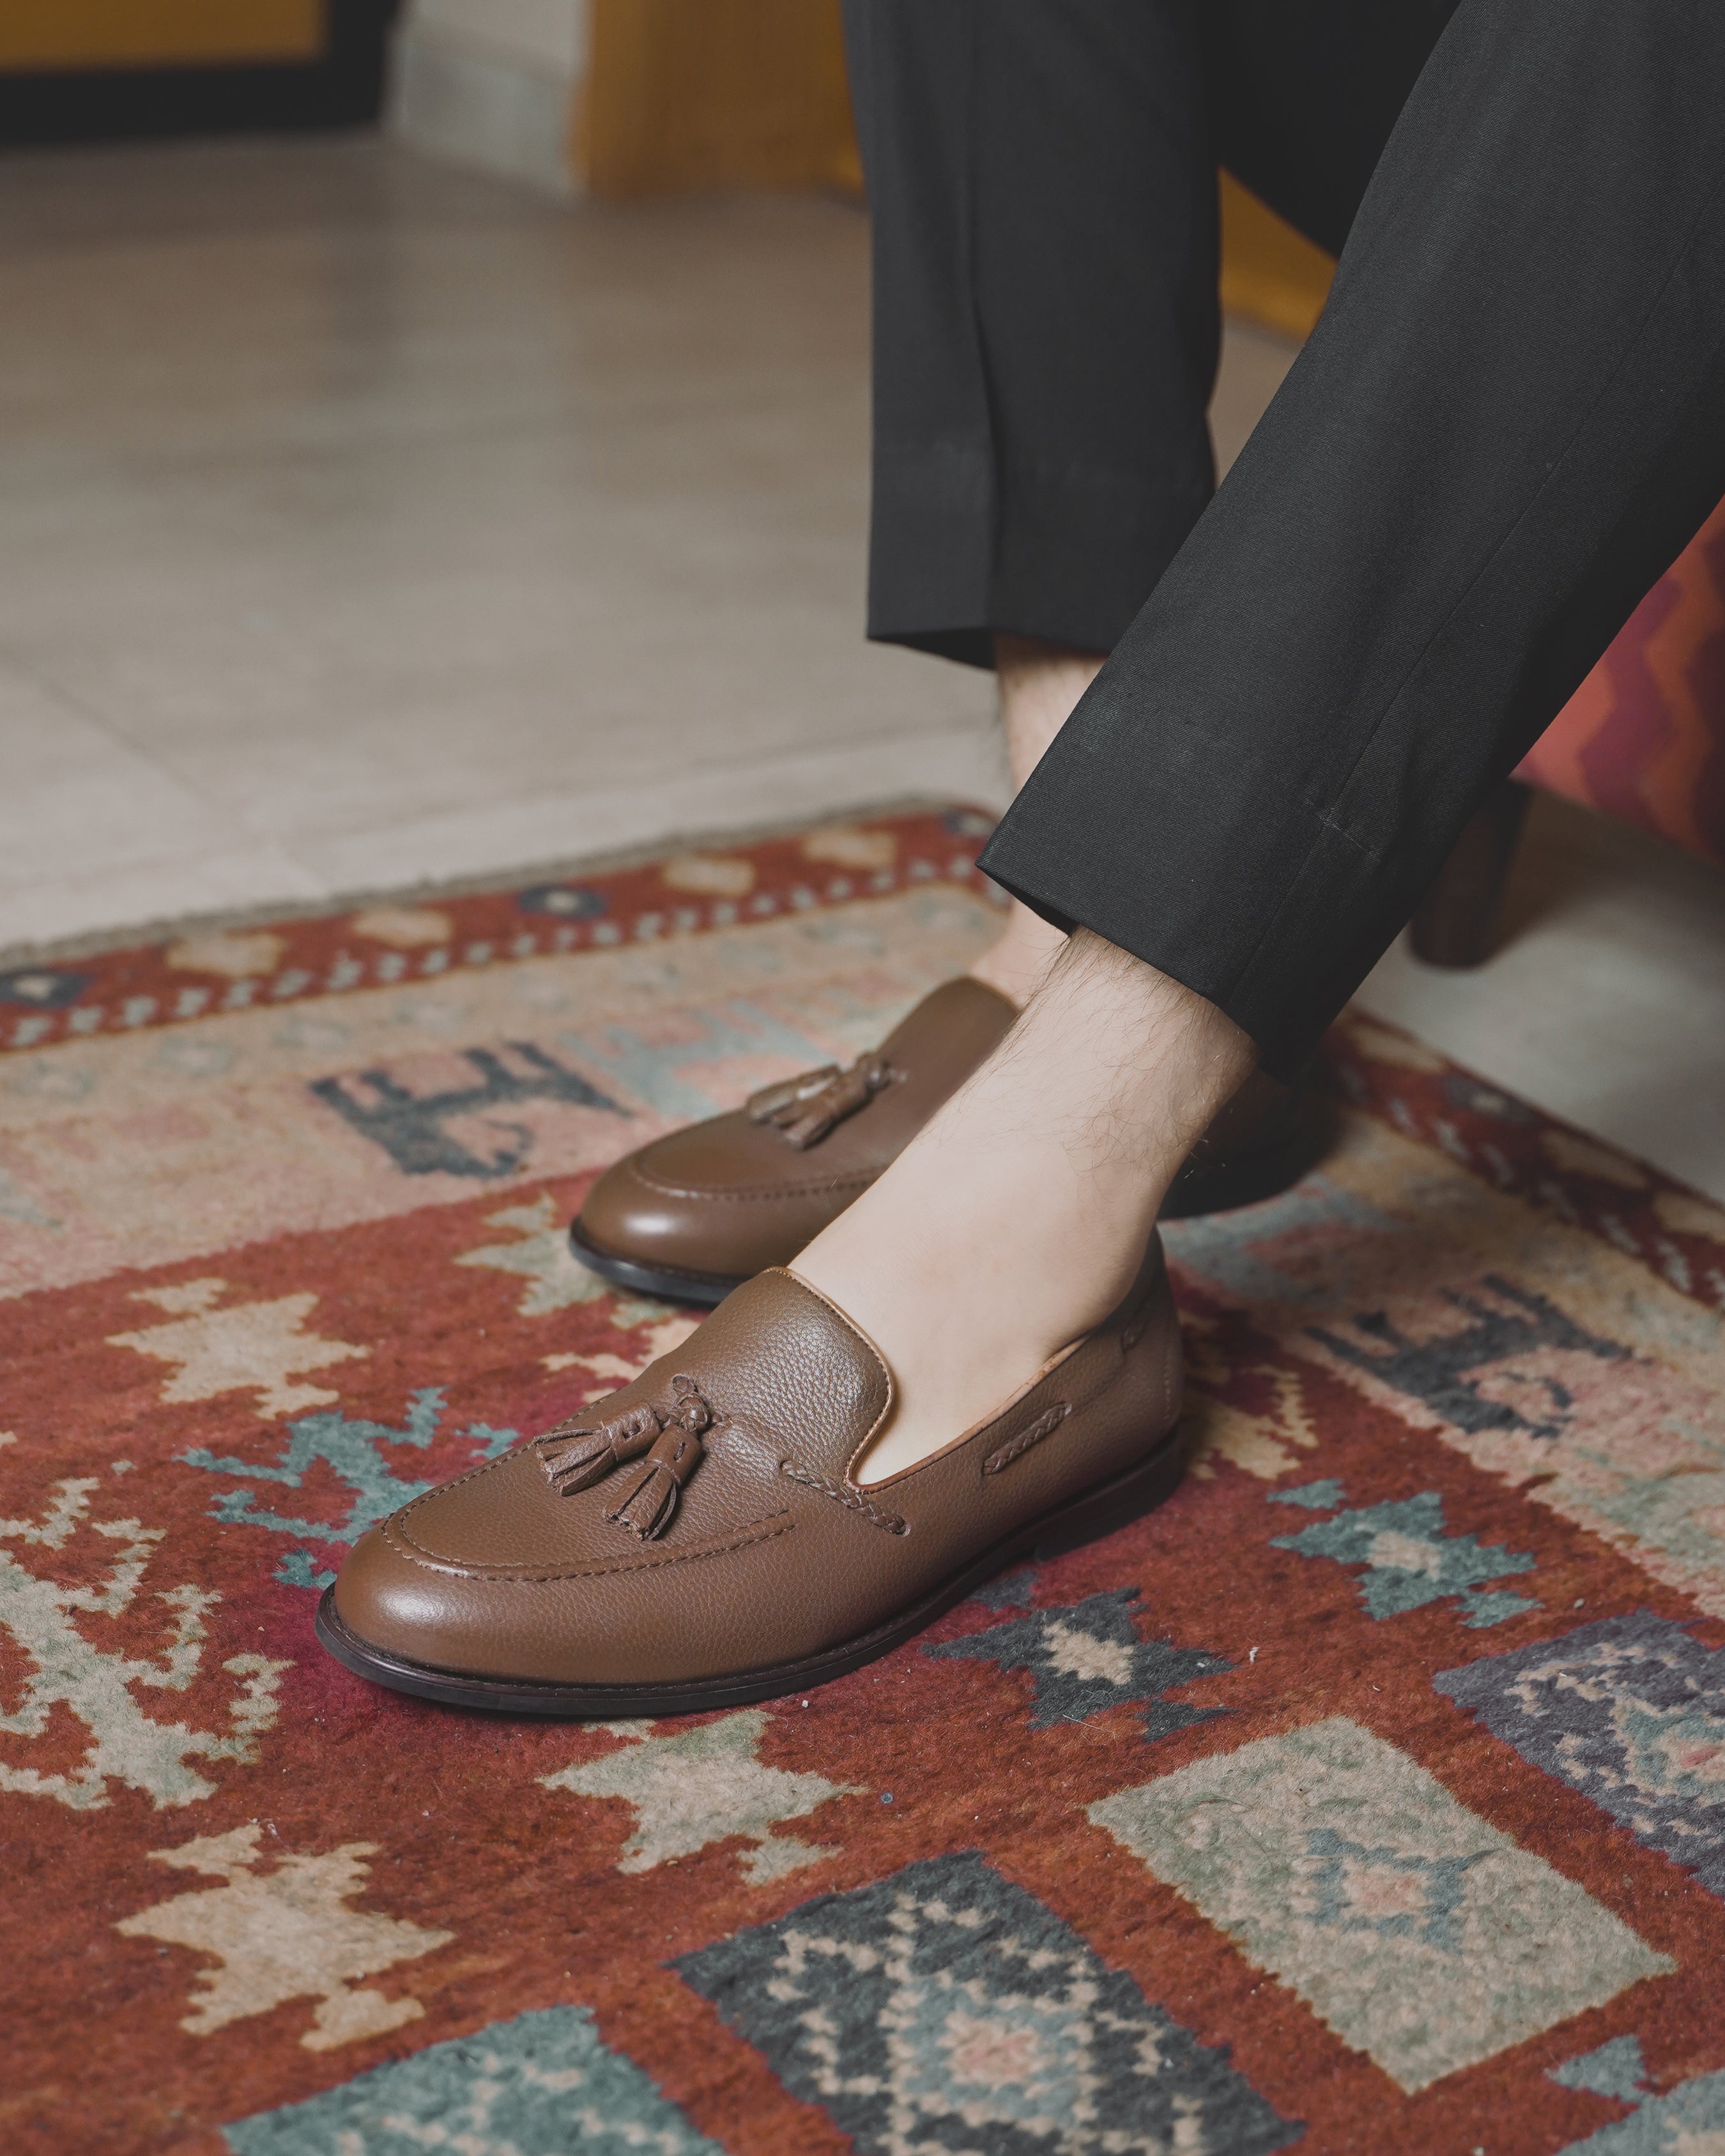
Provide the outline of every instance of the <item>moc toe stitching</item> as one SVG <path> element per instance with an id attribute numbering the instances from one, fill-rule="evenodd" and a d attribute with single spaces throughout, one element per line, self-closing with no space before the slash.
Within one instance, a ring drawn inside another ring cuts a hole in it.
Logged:
<path id="1" fill-rule="evenodd" d="M 877 1178 L 884 1168 L 793 1179 L 775 1178 L 772 1182 L 746 1185 L 704 1185 L 664 1181 L 650 1173 L 640 1163 L 626 1163 L 635 1180 L 655 1194 L 707 1203 L 743 1201 L 756 1203 L 778 1198 L 802 1198 L 854 1187 L 860 1192 Z"/>
<path id="2" fill-rule="evenodd" d="M 686 1548 L 660 1549 L 650 1554 L 623 1553 L 602 1563 L 557 1568 L 490 1566 L 480 1563 L 440 1558 L 400 1534 L 396 1515 L 382 1523 L 385 1544 L 406 1563 L 480 1584 L 548 1584 L 567 1579 L 597 1578 L 655 1569 L 724 1555 L 791 1531 L 796 1522 L 788 1510 L 758 1519 L 716 1540 Z"/>

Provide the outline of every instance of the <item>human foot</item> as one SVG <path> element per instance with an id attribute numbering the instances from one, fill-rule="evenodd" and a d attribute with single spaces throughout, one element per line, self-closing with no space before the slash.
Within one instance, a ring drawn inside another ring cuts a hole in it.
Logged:
<path id="1" fill-rule="evenodd" d="M 962 975 L 937 987 L 874 1050 L 844 1072 L 832 1065 L 756 1093 L 743 1107 L 669 1133 L 617 1162 L 595 1183 L 570 1232 L 574 1255 L 591 1270 L 631 1291 L 714 1304 L 756 1272 L 786 1264 L 880 1175 L 944 1101 L 985 1060 L 1016 1019 L 1016 1006 L 983 982 Z"/>
<path id="2" fill-rule="evenodd" d="M 1012 1002 L 972 976 L 957 976 L 927 996 L 875 1050 L 844 1072 L 833 1066 L 757 1094 L 747 1106 L 672 1132 L 619 1160 L 594 1184 L 569 1233 L 574 1255 L 583 1265 L 622 1288 L 687 1302 L 716 1304 L 757 1271 L 793 1265 L 804 1249 L 879 1177 L 939 1106 L 997 1048 L 1018 1014 Z M 1255 1073 L 1212 1126 L 1169 1191 L 1163 1217 L 1183 1217 L 1257 1201 L 1281 1191 L 1314 1162 L 1328 1142 L 1328 1118 L 1322 1102 Z"/>
<path id="3" fill-rule="evenodd" d="M 1168 1187 L 1207 1124 L 1251 1070 L 1256 1050 L 1241 1031 L 1204 998 L 1083 931 L 1062 955 L 1002 1047 L 926 1127 L 878 1181 L 793 1260 L 794 1274 L 836 1305 L 876 1342 L 894 1372 L 897 1394 L 893 1415 L 856 1474 L 867 1485 L 903 1472 L 987 1416 L 1120 1302 L 1137 1270 Z"/>
<path id="4" fill-rule="evenodd" d="M 330 1652 L 358 1674 L 420 1697 L 506 1711 L 619 1719 L 720 1707 L 805 1690 L 888 1651 L 1004 1566 L 1106 1533 L 1167 1496 L 1180 1478 L 1178 1327 L 1155 1247 L 1122 1308 L 998 1418 L 881 1490 L 863 1491 L 852 1472 L 891 1401 L 890 1372 L 848 1317 L 780 1270 L 751 1281 L 689 1339 L 620 1392 L 497 1460 L 417 1499 L 360 1538 L 319 1608 L 317 1636 Z"/>

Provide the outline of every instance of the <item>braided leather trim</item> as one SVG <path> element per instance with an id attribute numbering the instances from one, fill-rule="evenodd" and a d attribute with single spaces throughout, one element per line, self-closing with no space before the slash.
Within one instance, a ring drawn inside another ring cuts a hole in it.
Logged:
<path id="1" fill-rule="evenodd" d="M 854 1489 L 832 1481 L 783 1458 L 778 1462 L 779 1472 L 863 1517 L 880 1528 L 900 1537 L 910 1532 L 909 1524 L 901 1516 L 881 1511 Z"/>
<path id="2" fill-rule="evenodd" d="M 985 1458 L 981 1470 L 984 1476 L 1001 1472 L 1055 1430 L 1071 1412 L 1070 1402 L 1057 1403 L 1003 1447 Z"/>

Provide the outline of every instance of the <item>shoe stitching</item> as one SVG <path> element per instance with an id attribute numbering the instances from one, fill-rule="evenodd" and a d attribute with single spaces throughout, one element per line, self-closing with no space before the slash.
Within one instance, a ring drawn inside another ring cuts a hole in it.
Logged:
<path id="1" fill-rule="evenodd" d="M 778 1462 L 779 1472 L 849 1509 L 860 1514 L 878 1527 L 901 1537 L 910 1532 L 910 1523 L 901 1516 L 880 1511 L 859 1492 L 834 1482 L 783 1458 Z"/>
<path id="2" fill-rule="evenodd" d="M 877 1178 L 888 1163 L 844 1176 L 825 1176 L 795 1182 L 776 1181 L 756 1185 L 716 1189 L 660 1180 L 635 1164 L 633 1172 L 637 1180 L 658 1194 L 716 1203 L 800 1198 L 851 1188 L 864 1188 Z"/>
<path id="3" fill-rule="evenodd" d="M 400 1516 L 384 1523 L 385 1534 L 403 1560 L 420 1567 L 487 1582 L 543 1584 L 565 1579 L 599 1578 L 629 1573 L 725 1555 L 790 1531 L 795 1522 L 787 1511 L 756 1522 L 721 1542 L 695 1548 L 667 1551 L 650 1557 L 624 1558 L 591 1566 L 538 1570 L 491 1568 L 439 1557 L 418 1544 L 407 1544 L 397 1525 Z"/>
<path id="4" fill-rule="evenodd" d="M 983 1476 L 999 1474 L 1060 1426 L 1072 1411 L 1071 1402 L 1061 1401 L 1051 1406 L 1014 1439 L 986 1458 L 981 1466 Z"/>

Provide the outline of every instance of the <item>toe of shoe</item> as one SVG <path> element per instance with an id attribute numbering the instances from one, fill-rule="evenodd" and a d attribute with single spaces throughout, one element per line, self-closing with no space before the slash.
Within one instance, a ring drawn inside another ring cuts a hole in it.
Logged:
<path id="1" fill-rule="evenodd" d="M 461 1576 L 429 1568 L 406 1555 L 382 1527 L 373 1527 L 356 1543 L 337 1573 L 334 1591 L 334 1609 L 347 1634 L 362 1645 L 383 1656 L 439 1669 L 461 1669 L 476 1666 L 476 1642 L 472 1596 Z"/>

